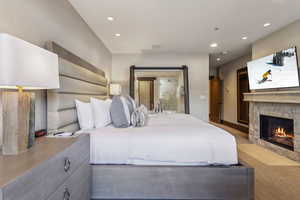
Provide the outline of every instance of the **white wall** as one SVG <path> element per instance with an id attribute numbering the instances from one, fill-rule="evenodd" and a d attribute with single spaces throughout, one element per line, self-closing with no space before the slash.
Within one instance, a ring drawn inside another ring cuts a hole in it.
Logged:
<path id="1" fill-rule="evenodd" d="M 222 99 L 223 101 L 221 113 L 221 119 L 235 124 L 239 124 L 237 118 L 237 70 L 243 68 L 247 67 L 247 62 L 251 61 L 251 54 L 248 54 L 232 61 L 219 67 L 219 74 L 220 78 L 223 82 L 222 87 Z"/>
<path id="2" fill-rule="evenodd" d="M 297 46 L 298 60 L 300 66 L 300 20 L 298 20 L 269 35 L 255 42 L 252 46 L 252 58 L 255 59 L 270 55 L 276 52 L 292 47 Z M 283 90 L 287 91 L 288 90 L 295 90 L 300 91 L 299 86 L 294 88 L 269 89 L 268 91 L 277 90 L 281 91 Z"/>
<path id="3" fill-rule="evenodd" d="M 261 57 L 273 54 L 275 52 L 294 46 L 298 46 L 298 61 L 300 58 L 300 51 L 299 53 L 300 45 L 300 20 L 298 20 L 293 23 L 288 25 L 277 31 L 255 42 L 252 46 L 252 59 L 257 59 Z M 236 83 L 237 85 L 236 74 L 236 70 L 246 66 L 247 61 L 251 60 L 251 55 L 247 55 L 224 65 L 220 66 L 220 76 L 223 81 L 223 98 L 222 119 L 237 124 L 237 94 L 237 90 Z M 296 90 L 300 90 L 297 87 Z M 289 89 L 283 89 L 286 90 L 291 90 Z"/>
<path id="4" fill-rule="evenodd" d="M 209 57 L 207 54 L 185 53 L 156 53 L 158 54 L 153 53 L 153 54 L 113 54 L 112 71 L 112 82 L 117 82 L 122 84 L 122 89 L 127 95 L 129 92 L 129 67 L 132 65 L 141 66 L 145 66 L 152 67 L 150 66 L 169 67 L 187 65 L 189 69 L 190 101 L 191 114 L 199 118 L 208 121 L 209 97 Z"/>
<path id="5" fill-rule="evenodd" d="M 298 59 L 300 62 L 300 20 L 298 20 L 293 23 L 288 25 L 277 31 L 255 42 L 252 46 L 252 58 L 255 59 L 260 58 L 264 56 L 267 56 L 281 50 L 286 49 L 290 47 L 297 46 L 298 54 Z"/>
<path id="6" fill-rule="evenodd" d="M 39 46 L 44 47 L 45 42 L 49 40 L 54 41 L 86 60 L 105 71 L 109 78 L 111 73 L 111 61 L 112 57 L 110 52 L 76 12 L 67 0 L 0 0 L 0 32 L 5 32 L 16 36 Z M 37 92 L 36 105 L 36 129 L 41 129 L 46 128 L 46 103 L 45 92 Z"/>

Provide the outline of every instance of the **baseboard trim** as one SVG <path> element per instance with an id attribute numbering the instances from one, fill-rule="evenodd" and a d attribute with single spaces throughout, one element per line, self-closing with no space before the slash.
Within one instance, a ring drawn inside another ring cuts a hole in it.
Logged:
<path id="1" fill-rule="evenodd" d="M 229 121 L 221 120 L 221 124 L 223 124 L 230 127 L 238 130 L 248 134 L 249 132 L 249 128 L 241 125 L 230 122 Z"/>

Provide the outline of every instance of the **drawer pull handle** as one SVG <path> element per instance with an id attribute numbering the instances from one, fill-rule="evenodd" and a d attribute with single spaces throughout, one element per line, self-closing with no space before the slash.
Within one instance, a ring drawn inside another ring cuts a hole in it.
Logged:
<path id="1" fill-rule="evenodd" d="M 71 166 L 71 163 L 69 159 L 67 158 L 65 159 L 64 168 L 65 172 L 68 172 Z"/>
<path id="2" fill-rule="evenodd" d="M 63 199 L 64 200 L 70 200 L 70 196 L 71 197 L 69 190 L 68 192 L 68 188 L 65 188 Z"/>

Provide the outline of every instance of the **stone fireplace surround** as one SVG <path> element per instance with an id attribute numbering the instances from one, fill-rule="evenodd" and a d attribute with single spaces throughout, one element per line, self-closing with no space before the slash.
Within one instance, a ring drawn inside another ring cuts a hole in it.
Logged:
<path id="1" fill-rule="evenodd" d="M 296 161 L 300 161 L 300 91 L 276 91 L 272 92 L 258 92 L 244 93 L 244 101 L 248 101 L 250 105 L 249 110 L 249 140 L 254 143 L 265 147 L 271 150 Z M 289 150 L 261 139 L 260 138 L 260 115 L 267 115 L 277 117 L 285 118 L 294 119 L 294 151 Z"/>

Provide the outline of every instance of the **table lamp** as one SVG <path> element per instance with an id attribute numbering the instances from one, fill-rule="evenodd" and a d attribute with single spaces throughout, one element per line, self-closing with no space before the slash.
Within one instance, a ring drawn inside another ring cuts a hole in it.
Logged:
<path id="1" fill-rule="evenodd" d="M 24 152 L 34 144 L 35 133 L 35 97 L 34 90 L 47 89 L 55 89 L 59 87 L 58 56 L 55 54 L 25 41 L 5 33 L 0 33 L 0 90 L 1 88 L 0 106 L 2 102 L 2 110 L 3 138 L 2 153 L 5 155 L 15 155 Z"/>
<path id="2" fill-rule="evenodd" d="M 117 83 L 113 84 L 110 84 L 110 94 L 111 96 L 120 95 L 122 91 L 122 88 L 120 84 L 115 84 Z"/>

